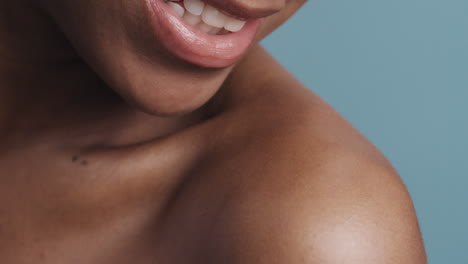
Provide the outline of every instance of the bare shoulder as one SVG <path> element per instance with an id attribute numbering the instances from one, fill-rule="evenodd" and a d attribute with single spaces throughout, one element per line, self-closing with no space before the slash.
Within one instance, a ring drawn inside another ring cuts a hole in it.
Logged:
<path id="1" fill-rule="evenodd" d="M 257 102 L 249 112 L 250 119 L 256 119 L 256 115 L 263 117 L 252 123 L 248 143 L 243 143 L 235 162 L 242 170 L 242 176 L 226 202 L 223 212 L 218 219 L 220 223 L 213 230 L 215 241 L 213 258 L 224 263 L 353 263 L 368 264 L 387 263 L 426 263 L 423 244 L 412 202 L 406 189 L 399 176 L 379 151 L 327 104 L 311 92 L 286 77 L 282 79 L 287 87 L 279 87 L 277 82 L 265 103 Z"/>

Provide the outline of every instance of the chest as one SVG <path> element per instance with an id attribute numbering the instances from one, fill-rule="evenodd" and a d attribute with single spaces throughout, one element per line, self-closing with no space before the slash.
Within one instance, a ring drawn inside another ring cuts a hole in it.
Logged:
<path id="1" fill-rule="evenodd" d="M 129 175 L 128 169 L 104 166 L 94 159 L 77 156 L 71 156 L 61 160 L 43 158 L 29 163 L 27 167 L 20 166 L 21 159 L 11 156 L 8 161 L 4 159 L 0 165 L 2 174 L 0 185 L 0 263 L 97 263 L 102 264 L 113 263 L 189 263 L 206 257 L 206 241 L 211 235 L 210 229 L 217 221 L 225 199 L 220 185 L 215 189 L 212 179 L 216 177 L 205 170 L 193 170 L 189 174 L 179 175 L 164 174 L 165 176 L 184 180 L 170 181 L 149 181 L 167 172 L 155 166 L 148 175 L 138 171 Z"/>

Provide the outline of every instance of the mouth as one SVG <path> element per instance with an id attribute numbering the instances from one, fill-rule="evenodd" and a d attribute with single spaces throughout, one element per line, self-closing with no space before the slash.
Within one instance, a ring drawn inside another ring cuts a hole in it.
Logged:
<path id="1" fill-rule="evenodd" d="M 239 61 L 246 52 L 254 40 L 260 24 L 261 18 L 250 19 L 246 18 L 236 17 L 223 10 L 218 9 L 200 0 L 145 0 L 148 8 L 151 26 L 158 38 L 171 53 L 180 59 L 189 63 L 208 68 L 224 68 L 232 65 Z"/>

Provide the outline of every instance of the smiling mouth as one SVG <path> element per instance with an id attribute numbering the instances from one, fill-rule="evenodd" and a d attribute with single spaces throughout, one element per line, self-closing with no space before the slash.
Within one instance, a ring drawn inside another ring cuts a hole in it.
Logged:
<path id="1" fill-rule="evenodd" d="M 146 2 L 148 14 L 148 20 L 155 35 L 169 52 L 177 58 L 183 61 L 205 68 L 223 68 L 228 67 L 238 62 L 248 50 L 250 46 L 255 40 L 256 34 L 263 19 L 251 15 L 251 19 L 244 19 L 230 15 L 226 11 L 215 8 L 203 0 L 141 0 Z"/>
<path id="2" fill-rule="evenodd" d="M 220 35 L 238 32 L 244 27 L 247 21 L 245 20 L 238 19 L 221 11 L 214 7 L 199 0 L 164 0 L 184 21 L 192 26 L 197 28 L 202 31 L 211 35 Z"/>

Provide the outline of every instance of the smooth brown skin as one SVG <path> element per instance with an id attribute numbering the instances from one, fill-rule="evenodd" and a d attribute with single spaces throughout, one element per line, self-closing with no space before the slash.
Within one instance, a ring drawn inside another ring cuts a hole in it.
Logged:
<path id="1" fill-rule="evenodd" d="M 148 263 L 207 263 L 245 264 L 300 263 L 421 264 L 426 262 L 421 236 L 410 197 L 396 172 L 381 154 L 333 109 L 301 84 L 256 44 L 239 65 L 222 70 L 200 69 L 173 58 L 158 45 L 158 41 L 144 35 L 145 26 L 133 15 L 138 14 L 138 1 L 94 0 L 2 0 L 0 6 L 0 261 L 4 264 L 41 263 L 139 264 Z M 262 38 L 290 16 L 305 0 L 236 0 L 246 8 L 263 14 L 281 11 L 265 21 L 257 39 Z M 49 13 L 61 29 L 56 28 Z"/>

